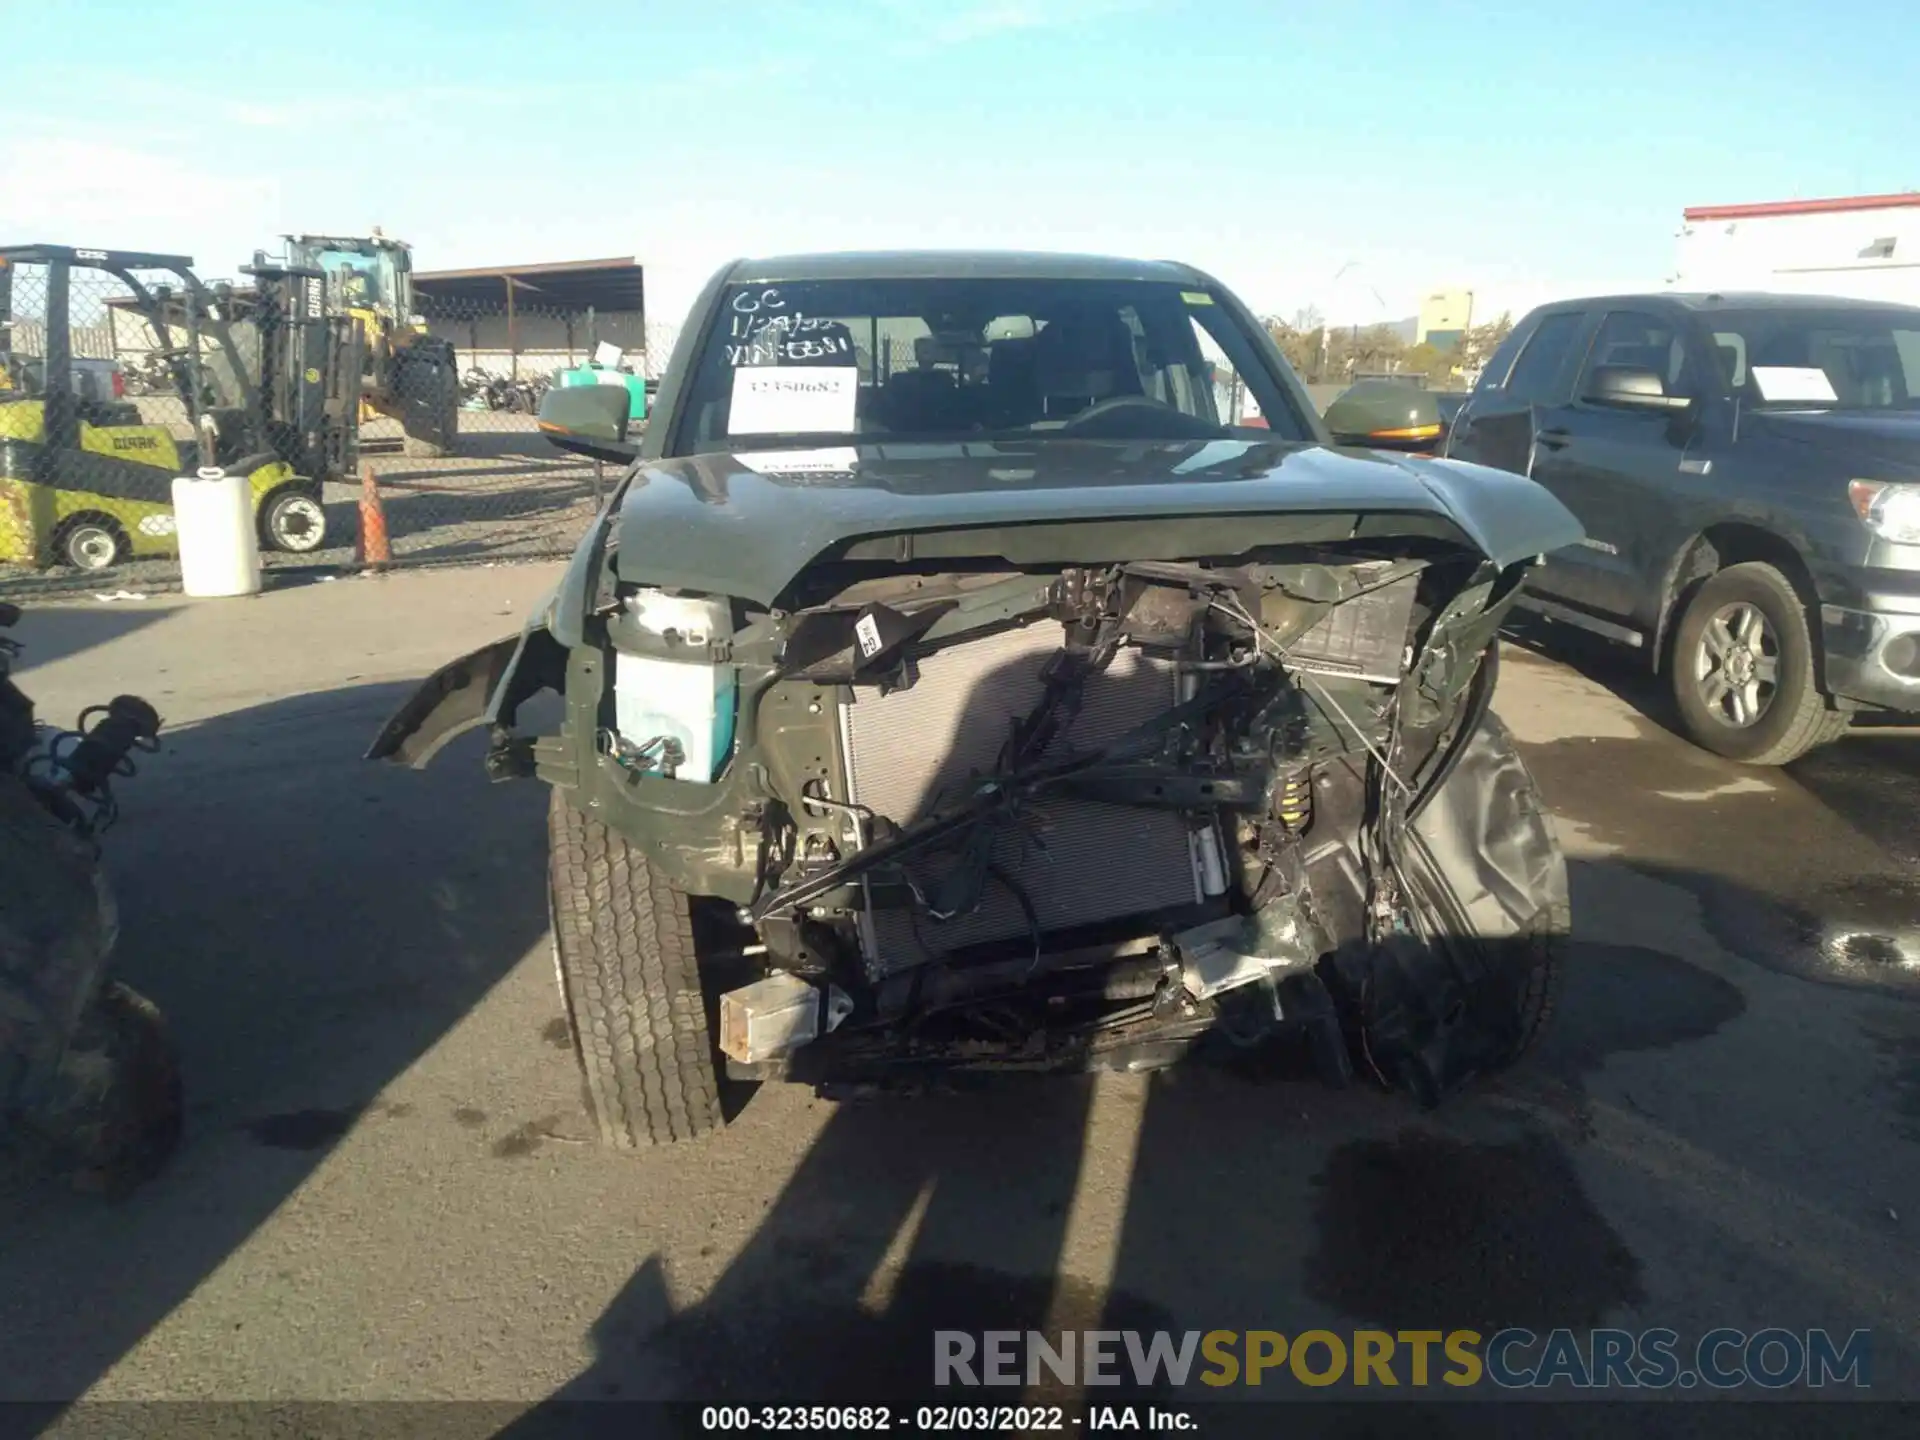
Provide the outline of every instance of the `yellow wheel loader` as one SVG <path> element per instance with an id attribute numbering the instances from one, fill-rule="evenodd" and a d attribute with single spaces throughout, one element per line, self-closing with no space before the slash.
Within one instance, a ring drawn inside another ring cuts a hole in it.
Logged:
<path id="1" fill-rule="evenodd" d="M 424 319 L 415 313 L 410 247 L 375 230 L 370 237 L 285 235 L 288 268 L 322 272 L 329 313 L 349 317 L 359 330 L 364 357 L 362 419 L 378 414 L 400 421 L 405 454 L 428 459 L 451 454 L 456 444 L 460 399 L 457 360 L 452 343 L 429 335 Z M 256 253 L 256 267 L 265 261 Z"/>

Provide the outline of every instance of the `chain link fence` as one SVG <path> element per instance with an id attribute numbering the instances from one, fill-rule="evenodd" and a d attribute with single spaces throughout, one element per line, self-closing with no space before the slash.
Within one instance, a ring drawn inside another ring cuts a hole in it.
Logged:
<path id="1" fill-rule="evenodd" d="M 167 589 L 179 582 L 171 480 L 209 462 L 248 477 L 265 567 L 349 570 L 378 555 L 383 542 L 394 566 L 522 560 L 569 554 L 615 476 L 542 440 L 533 416 L 554 383 L 623 383 L 640 410 L 671 350 L 677 327 L 511 300 L 494 305 L 456 298 L 415 297 L 424 326 L 361 309 L 327 276 L 257 265 L 235 283 L 205 283 L 161 257 L 85 251 L 44 254 L 11 250 L 0 272 L 0 595 Z M 384 534 L 362 533 L 369 473 Z M 622 351 L 617 367 L 595 370 L 589 363 L 609 345 Z"/>

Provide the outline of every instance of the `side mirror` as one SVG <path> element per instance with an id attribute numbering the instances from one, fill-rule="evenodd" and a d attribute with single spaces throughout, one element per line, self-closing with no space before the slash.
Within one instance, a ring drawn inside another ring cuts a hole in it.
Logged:
<path id="1" fill-rule="evenodd" d="M 1322 418 L 1337 444 L 1426 454 L 1434 452 L 1442 444 L 1447 426 L 1436 394 L 1414 385 L 1389 381 L 1362 381 L 1354 384 L 1328 405 Z"/>
<path id="2" fill-rule="evenodd" d="M 536 422 L 540 431 L 558 448 L 592 458 L 626 464 L 636 458 L 639 448 L 626 439 L 631 409 L 626 387 L 586 385 L 548 389 L 541 403 Z"/>
<path id="3" fill-rule="evenodd" d="M 1615 408 L 1672 413 L 1688 410 L 1693 403 L 1688 397 L 1669 395 L 1659 374 L 1652 370 L 1626 366 L 1598 366 L 1595 370 L 1583 398 L 1587 403 Z"/>

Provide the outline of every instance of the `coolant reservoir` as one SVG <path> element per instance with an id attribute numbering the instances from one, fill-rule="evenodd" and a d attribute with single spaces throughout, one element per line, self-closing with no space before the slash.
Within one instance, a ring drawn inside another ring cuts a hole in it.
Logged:
<path id="1" fill-rule="evenodd" d="M 248 478 L 229 474 L 217 467 L 203 467 L 194 475 L 174 478 L 171 488 L 183 590 L 190 597 L 216 597 L 250 595 L 262 590 L 262 574 Z"/>
<path id="2" fill-rule="evenodd" d="M 731 639 L 731 609 L 727 600 L 674 596 L 658 590 L 641 590 L 627 597 L 623 628 L 654 654 L 636 654 L 621 648 L 617 630 L 614 673 L 616 727 L 628 750 L 659 756 L 658 741 L 667 736 L 677 742 L 682 758 L 674 772 L 677 779 L 710 784 L 724 766 L 732 744 L 736 702 L 736 673 L 731 664 L 714 663 L 714 645 Z"/>

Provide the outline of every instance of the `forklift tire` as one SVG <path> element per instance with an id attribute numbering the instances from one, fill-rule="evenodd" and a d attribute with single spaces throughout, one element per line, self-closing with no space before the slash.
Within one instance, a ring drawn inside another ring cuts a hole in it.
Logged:
<path id="1" fill-rule="evenodd" d="M 105 515 L 88 513 L 72 516 L 61 525 L 55 536 L 55 552 L 62 563 L 80 571 L 104 571 L 128 558 L 129 544 L 125 533 L 117 522 Z"/>
<path id="2" fill-rule="evenodd" d="M 327 524 L 319 487 L 306 484 L 284 485 L 269 494 L 261 505 L 258 524 L 261 543 L 265 547 L 288 553 L 306 554 L 322 548 L 326 542 Z"/>

